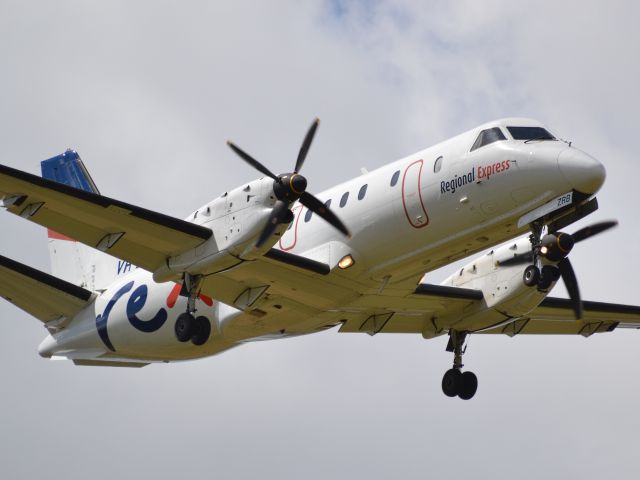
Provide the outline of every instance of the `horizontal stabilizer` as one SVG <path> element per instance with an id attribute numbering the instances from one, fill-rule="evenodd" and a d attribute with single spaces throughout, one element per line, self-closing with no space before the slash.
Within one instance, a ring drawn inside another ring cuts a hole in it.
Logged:
<path id="1" fill-rule="evenodd" d="M 16 306 L 43 322 L 47 322 L 62 317 L 70 319 L 94 299 L 94 294 L 90 291 L 38 270 L 0 255 L 0 295 Z"/>

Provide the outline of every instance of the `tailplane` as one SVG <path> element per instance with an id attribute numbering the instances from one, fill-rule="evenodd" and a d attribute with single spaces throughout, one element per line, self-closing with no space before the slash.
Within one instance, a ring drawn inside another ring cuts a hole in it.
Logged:
<path id="1" fill-rule="evenodd" d="M 134 268 L 127 262 L 122 261 L 49 229 L 48 234 L 48 244 L 51 263 L 52 274 L 71 283 L 93 291 L 102 291 L 119 275 L 127 272 Z M 77 152 L 68 149 L 65 153 L 41 162 L 42 177 L 85 191 L 100 194 L 99 191 Z"/>

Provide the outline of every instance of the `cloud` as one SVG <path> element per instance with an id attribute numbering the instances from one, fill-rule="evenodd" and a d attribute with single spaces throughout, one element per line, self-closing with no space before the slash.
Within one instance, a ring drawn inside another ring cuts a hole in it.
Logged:
<path id="1" fill-rule="evenodd" d="M 626 303 L 636 302 L 637 177 L 635 118 L 639 105 L 637 6 L 632 2 L 415 2 L 107 2 L 7 2 L 0 7 L 0 58 L 4 59 L 0 87 L 0 142 L 4 164 L 38 173 L 38 162 L 69 147 L 78 149 L 103 194 L 181 217 L 221 193 L 255 177 L 224 145 L 231 138 L 277 172 L 290 169 L 307 126 L 316 114 L 323 121 L 304 170 L 314 193 L 359 174 L 359 167 L 374 168 L 499 116 L 533 116 L 606 163 L 609 178 L 599 197 L 601 210 L 569 231 L 596 219 L 619 217 L 620 228 L 578 246 L 572 256 L 585 298 Z M 71 478 L 104 478 L 134 471 L 139 478 L 170 478 L 209 472 L 233 478 L 419 477 L 449 473 L 453 461 L 459 473 L 528 478 L 607 474 L 627 477 L 632 468 L 639 363 L 636 332 L 616 332 L 595 338 L 473 338 L 464 362 L 480 376 L 480 390 L 472 402 L 452 402 L 440 393 L 440 377 L 451 361 L 443 339 L 325 334 L 246 346 L 206 360 L 127 371 L 84 368 L 40 359 L 34 350 L 45 332 L 37 322 L 4 302 L 0 303 L 3 401 L 1 469 L 11 478 L 28 478 L 47 472 Z M 0 253 L 42 269 L 48 269 L 44 231 L 19 219 L 0 214 Z M 445 278 L 455 266 L 432 274 L 434 280 Z"/>

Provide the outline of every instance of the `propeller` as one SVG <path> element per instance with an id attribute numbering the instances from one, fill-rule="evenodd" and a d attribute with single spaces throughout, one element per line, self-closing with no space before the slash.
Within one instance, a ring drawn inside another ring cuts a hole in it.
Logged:
<path id="1" fill-rule="evenodd" d="M 574 313 L 577 320 L 582 319 L 583 309 L 580 293 L 576 276 L 568 256 L 574 245 L 595 235 L 603 232 L 617 225 L 618 221 L 612 220 L 596 223 L 581 229 L 572 234 L 561 232 L 551 233 L 543 237 L 537 247 L 539 255 L 557 264 L 560 274 L 567 289 Z M 534 256 L 532 251 L 529 251 L 500 262 L 500 265 L 514 265 L 532 263 Z"/>
<path id="2" fill-rule="evenodd" d="M 332 211 L 313 195 L 306 191 L 307 185 L 307 179 L 299 173 L 305 161 L 319 124 L 319 119 L 315 118 L 307 132 L 300 148 L 293 172 L 276 175 L 254 158 L 230 141 L 227 142 L 228 146 L 241 158 L 254 168 L 274 181 L 273 190 L 277 199 L 266 223 L 256 242 L 255 247 L 259 248 L 273 235 L 279 224 L 289 224 L 295 217 L 289 207 L 297 199 L 300 203 L 319 216 L 345 235 L 350 238 L 350 232 L 342 222 Z"/>

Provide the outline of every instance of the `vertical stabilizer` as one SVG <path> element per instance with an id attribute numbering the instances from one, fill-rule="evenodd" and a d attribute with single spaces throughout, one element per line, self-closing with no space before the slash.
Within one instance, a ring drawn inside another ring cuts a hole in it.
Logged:
<path id="1" fill-rule="evenodd" d="M 52 274 L 69 282 L 90 290 L 104 290 L 121 273 L 131 270 L 131 265 L 51 230 L 48 230 L 48 243 L 51 262 Z M 101 194 L 76 151 L 68 150 L 65 153 L 41 162 L 42 177 L 82 190 L 97 194 Z"/>

